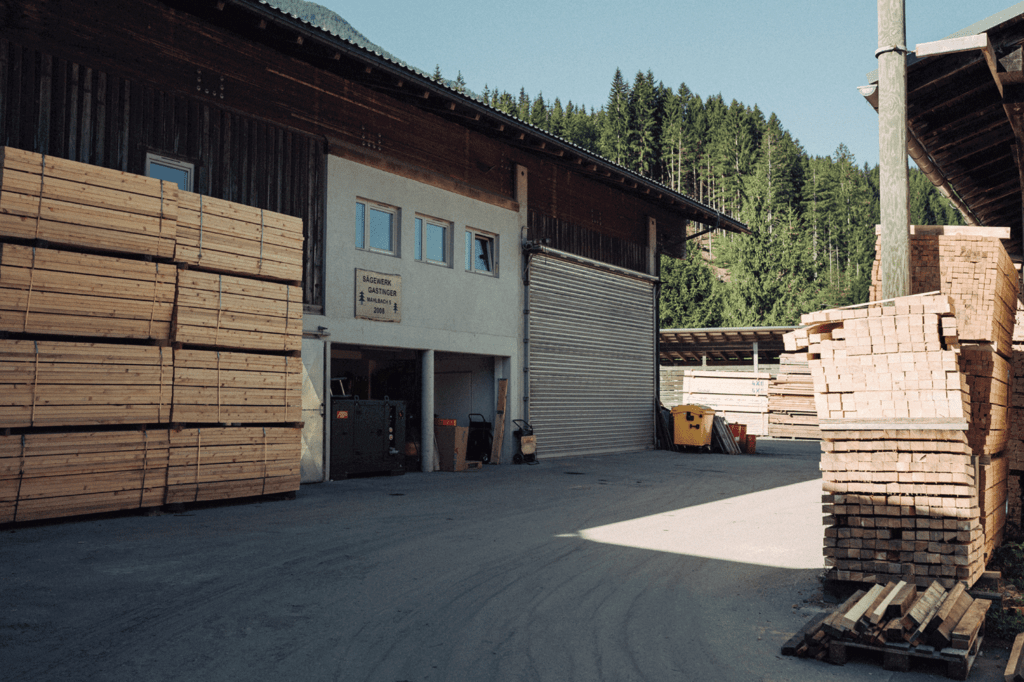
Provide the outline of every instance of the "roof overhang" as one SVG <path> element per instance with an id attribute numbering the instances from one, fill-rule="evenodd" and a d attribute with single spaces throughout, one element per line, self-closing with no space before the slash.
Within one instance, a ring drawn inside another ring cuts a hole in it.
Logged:
<path id="1" fill-rule="evenodd" d="M 1020 252 L 1022 222 L 1021 155 L 1024 150 L 1024 1 L 942 40 L 917 45 L 914 53 L 907 55 L 908 105 L 908 153 L 930 180 L 958 209 L 970 225 L 1010 227 L 1009 253 Z M 868 75 L 869 85 L 859 89 L 876 111 L 878 107 L 877 71 Z"/>
<path id="2" fill-rule="evenodd" d="M 454 122 L 467 128 L 543 157 L 580 174 L 656 205 L 679 216 L 682 225 L 659 226 L 659 242 L 681 250 L 686 237 L 685 222 L 691 221 L 726 231 L 749 234 L 750 230 L 742 223 L 728 215 L 582 148 L 457 91 L 417 70 L 322 29 L 298 17 L 280 10 L 263 0 L 163 0 L 168 4 L 299 59 Z"/>
<path id="3" fill-rule="evenodd" d="M 698 366 L 703 364 L 716 365 L 728 364 L 733 365 L 753 364 L 755 351 L 759 363 L 776 364 L 780 353 L 784 352 L 783 335 L 797 328 L 791 326 L 773 327 L 661 329 L 659 335 L 659 346 L 660 364 Z"/>

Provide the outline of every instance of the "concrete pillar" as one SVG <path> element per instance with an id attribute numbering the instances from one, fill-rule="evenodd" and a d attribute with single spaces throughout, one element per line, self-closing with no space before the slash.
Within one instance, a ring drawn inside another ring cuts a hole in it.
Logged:
<path id="1" fill-rule="evenodd" d="M 753 341 L 753 359 L 754 371 L 755 373 L 759 371 L 759 360 L 758 345 L 758 341 Z"/>
<path id="2" fill-rule="evenodd" d="M 421 401 L 421 438 L 422 442 L 421 465 L 421 470 L 426 473 L 434 471 L 436 455 L 434 445 L 434 350 L 424 350 L 422 354 Z"/>

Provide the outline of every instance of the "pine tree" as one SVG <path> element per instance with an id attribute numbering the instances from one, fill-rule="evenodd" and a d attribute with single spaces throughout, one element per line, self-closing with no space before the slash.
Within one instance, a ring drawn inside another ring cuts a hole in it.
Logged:
<path id="1" fill-rule="evenodd" d="M 455 83 L 455 88 L 458 92 L 462 93 L 466 93 L 466 83 L 460 71 L 459 71 L 456 78 Z"/>
<path id="2" fill-rule="evenodd" d="M 616 69 L 609 95 L 608 103 L 605 109 L 605 119 L 601 128 L 601 141 L 600 146 L 602 154 L 617 164 L 624 164 L 629 151 L 629 132 L 631 128 L 629 109 L 630 90 L 623 78 L 620 70 Z"/>
<path id="3" fill-rule="evenodd" d="M 441 82 L 443 79 L 441 70 L 439 64 L 437 64 L 433 73 L 431 77 L 434 81 Z"/>
<path id="4" fill-rule="evenodd" d="M 646 74 L 638 71 L 628 98 L 628 117 L 629 125 L 626 140 L 626 157 L 624 165 L 641 175 L 650 176 L 655 164 L 658 144 L 656 133 L 658 127 L 657 114 L 658 116 L 655 88 L 652 71 Z"/>
<path id="5" fill-rule="evenodd" d="M 548 130 L 548 109 L 543 97 L 543 93 L 539 93 L 533 102 L 531 107 L 528 121 L 533 125 L 544 130 Z"/>

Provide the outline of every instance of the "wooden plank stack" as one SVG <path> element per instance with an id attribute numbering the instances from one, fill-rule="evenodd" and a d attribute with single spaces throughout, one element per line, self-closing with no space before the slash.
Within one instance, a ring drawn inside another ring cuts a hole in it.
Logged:
<path id="1" fill-rule="evenodd" d="M 1007 522 L 1016 536 L 1024 532 L 1024 513 L 1022 477 L 1024 477 L 1024 303 L 1018 302 L 1013 340 L 1013 350 L 1011 364 L 1013 377 L 1008 418 L 1009 424 L 1007 445 L 1004 452 L 1007 459 L 1008 474 L 1007 481 Z"/>
<path id="2" fill-rule="evenodd" d="M 301 444 L 301 427 L 259 427 L 233 428 L 215 427 L 211 428 L 192 428 L 170 431 L 166 503 L 178 503 L 263 495 L 296 490 L 295 480 L 299 473 L 299 462 L 294 453 Z"/>
<path id="3" fill-rule="evenodd" d="M 301 397 L 301 280 L 302 224 L 298 219 L 181 192 L 171 183 L 0 147 L 0 523 L 153 506 L 180 500 L 203 500 L 283 492 L 299 488 Z M 194 463 L 169 446 L 203 430 L 208 436 Z M 215 274 L 190 268 L 217 268 Z"/>
<path id="4" fill-rule="evenodd" d="M 850 650 L 863 650 L 881 653 L 885 670 L 908 671 L 913 660 L 936 662 L 946 665 L 947 677 L 966 680 L 983 640 L 985 616 L 992 602 L 974 598 L 967 593 L 965 584 L 959 581 L 947 589 L 936 580 L 923 589 L 908 581 L 890 581 L 855 593 L 835 611 L 814 618 L 782 647 L 782 654 L 816 658 L 840 665 L 846 664 Z"/>
<path id="5" fill-rule="evenodd" d="M 178 189 L 175 184 L 12 148 L 0 146 L 0 238 L 42 240 L 56 245 L 169 259 L 174 256 L 178 213 Z"/>
<path id="6" fill-rule="evenodd" d="M 0 331 L 34 334 L 165 340 L 169 338 L 172 313 L 174 305 L 176 271 L 173 265 L 0 242 Z"/>
<path id="7" fill-rule="evenodd" d="M 712 408 L 732 424 L 744 424 L 750 435 L 767 435 L 768 387 L 771 377 L 768 372 L 734 372 L 688 369 L 677 367 L 660 367 L 661 403 L 670 408 L 679 405 L 696 404 Z"/>
<path id="8" fill-rule="evenodd" d="M 806 348 L 815 386 L 815 400 L 824 435 L 822 461 L 825 521 L 825 560 L 831 576 L 840 580 L 880 583 L 899 578 L 923 587 L 935 580 L 948 587 L 961 580 L 972 585 L 984 570 L 984 533 L 979 505 L 978 479 L 966 431 L 972 410 L 956 332 L 955 307 L 948 296 L 936 295 L 899 298 L 887 305 L 873 304 L 804 315 L 807 326 L 786 335 L 787 350 Z"/>
<path id="9" fill-rule="evenodd" d="M 778 375 L 771 380 L 768 390 L 768 433 L 769 437 L 821 439 L 814 397 L 814 386 L 806 354 L 792 353 L 781 353 L 780 358 L 780 369 Z"/>
<path id="10" fill-rule="evenodd" d="M 303 226 L 301 220 L 218 199 L 190 193 L 182 193 L 179 199 L 179 212 L 177 228 L 176 262 L 208 271 L 294 282 L 302 280 Z"/>

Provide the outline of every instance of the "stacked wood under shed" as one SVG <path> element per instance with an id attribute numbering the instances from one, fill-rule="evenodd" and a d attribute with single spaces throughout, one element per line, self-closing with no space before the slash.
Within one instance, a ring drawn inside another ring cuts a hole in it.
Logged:
<path id="1" fill-rule="evenodd" d="M 974 598 L 966 591 L 964 583 L 958 582 L 948 590 L 936 580 L 920 591 L 915 583 L 904 581 L 890 581 L 855 593 L 835 611 L 817 616 L 810 621 L 782 647 L 782 654 L 815 658 L 841 665 L 846 663 L 851 650 L 862 650 L 882 653 L 885 670 L 908 671 L 913 660 L 945 664 L 948 677 L 966 680 L 983 640 L 985 616 L 992 602 Z"/>
<path id="2" fill-rule="evenodd" d="M 821 439 L 821 435 L 814 398 L 814 386 L 809 365 L 805 354 L 791 353 L 781 353 L 779 374 L 771 380 L 768 390 L 768 437 Z"/>
<path id="3" fill-rule="evenodd" d="M 293 218 L 183 192 L 171 183 L 7 148 L 0 151 L 0 523 L 297 490 L 299 483 L 301 400 L 301 222 Z"/>
<path id="4" fill-rule="evenodd" d="M 669 408 L 681 405 L 694 404 L 712 408 L 731 424 L 744 424 L 748 434 L 759 436 L 767 435 L 768 389 L 770 374 L 766 372 L 734 372 L 687 369 L 680 367 L 662 366 L 660 370 L 660 397 L 662 404 Z"/>

